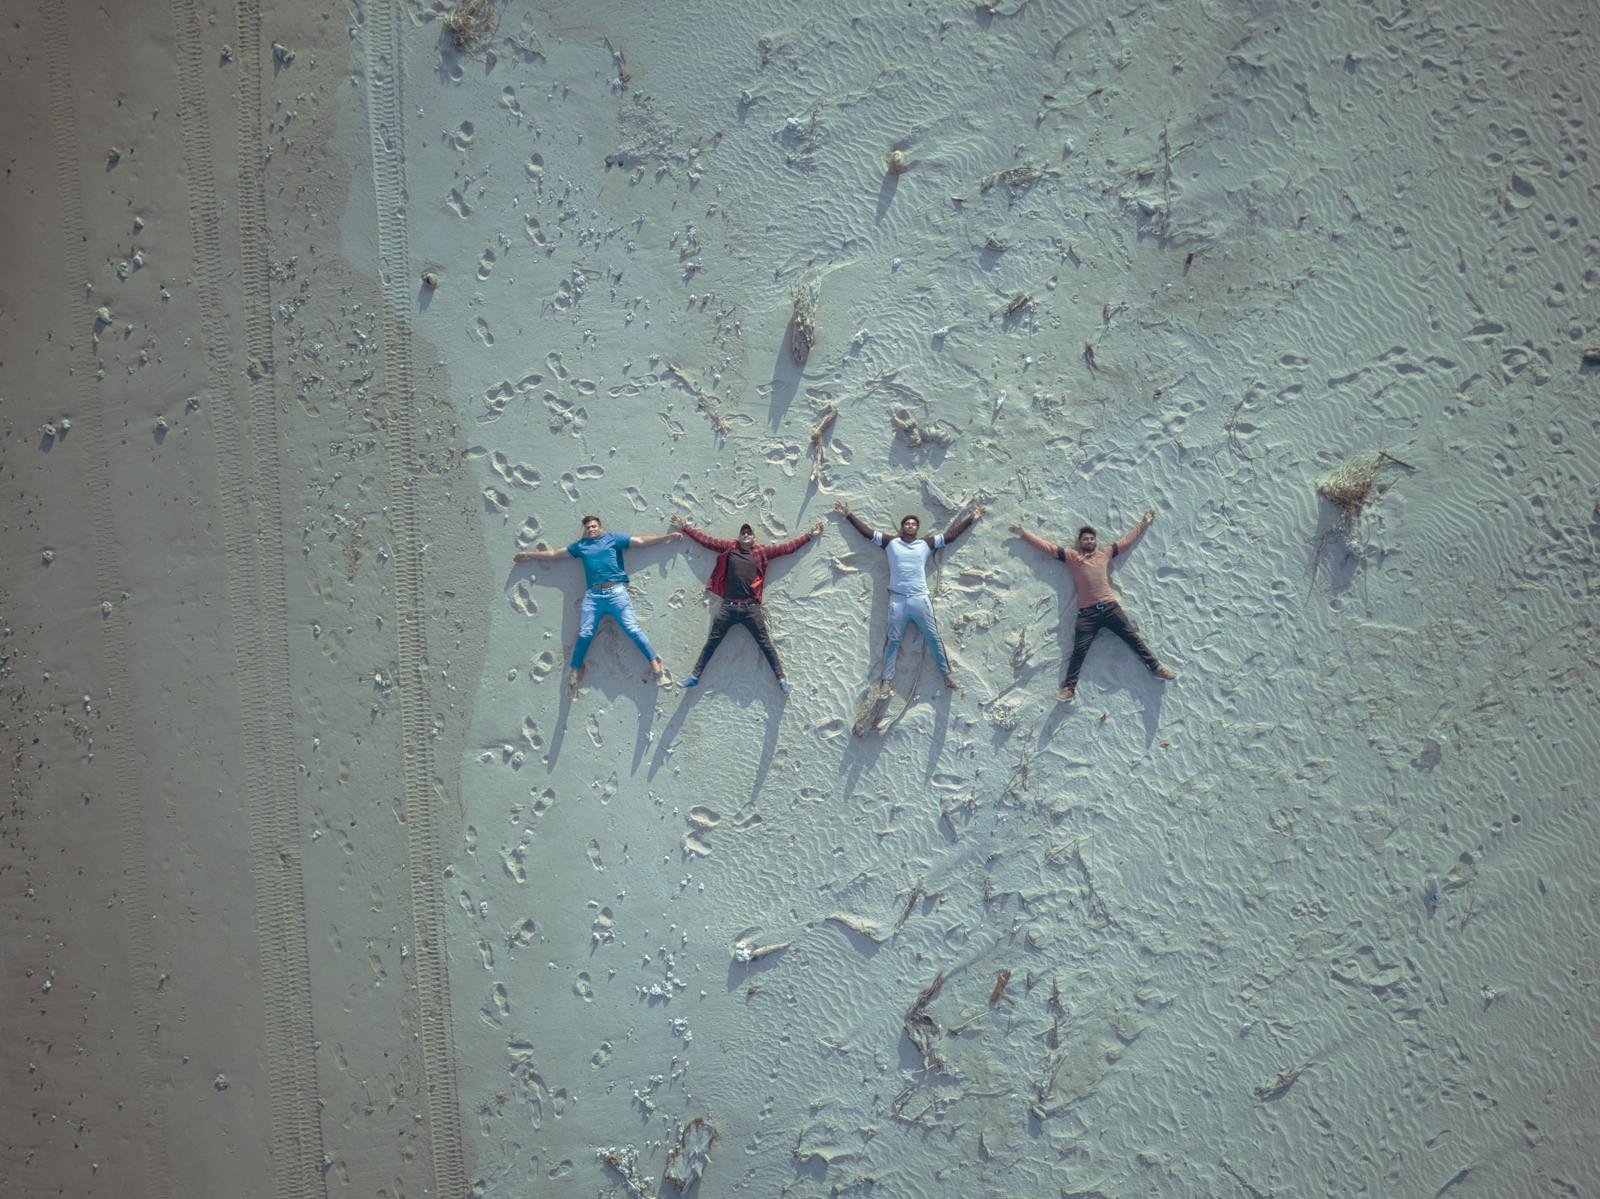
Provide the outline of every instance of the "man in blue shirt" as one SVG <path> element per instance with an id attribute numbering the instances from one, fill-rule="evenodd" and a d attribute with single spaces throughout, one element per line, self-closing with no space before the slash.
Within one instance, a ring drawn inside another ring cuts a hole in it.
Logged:
<path id="1" fill-rule="evenodd" d="M 636 616 L 627 587 L 628 578 L 623 565 L 623 551 L 632 546 L 642 548 L 679 539 L 681 535 L 675 531 L 661 534 L 633 537 L 623 534 L 605 532 L 599 516 L 587 515 L 582 518 L 583 537 L 563 549 L 527 550 L 516 553 L 512 562 L 553 561 L 569 554 L 583 563 L 587 586 L 581 605 L 580 625 L 570 664 L 569 685 L 576 687 L 582 679 L 586 655 L 602 618 L 609 615 L 618 623 L 650 663 L 653 673 L 659 678 L 663 668 Z"/>

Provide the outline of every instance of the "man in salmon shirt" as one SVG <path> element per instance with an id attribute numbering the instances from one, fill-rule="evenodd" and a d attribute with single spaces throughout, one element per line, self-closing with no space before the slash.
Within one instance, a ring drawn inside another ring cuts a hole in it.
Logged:
<path id="1" fill-rule="evenodd" d="M 702 674 L 727 632 L 736 624 L 743 624 L 752 634 L 776 677 L 781 691 L 787 696 L 793 686 L 784 676 L 777 651 L 767 628 L 762 599 L 767 563 L 771 560 L 794 552 L 823 532 L 823 521 L 816 521 L 810 532 L 790 541 L 773 545 L 758 544 L 751 524 L 741 525 L 737 540 L 717 539 L 692 526 L 683 516 L 674 513 L 670 523 L 696 542 L 720 554 L 705 589 L 721 598 L 721 606 L 713 620 L 707 640 L 690 675 L 681 682 L 686 689 L 698 686 Z"/>
<path id="2" fill-rule="evenodd" d="M 1120 539 L 1108 547 L 1099 547 L 1095 528 L 1086 525 L 1079 529 L 1075 547 L 1058 546 L 1018 524 L 1011 524 L 1008 529 L 1030 545 L 1066 564 L 1076 586 L 1078 607 L 1073 648 L 1058 696 L 1063 703 L 1073 701 L 1080 671 L 1089 648 L 1100 629 L 1108 629 L 1124 640 L 1156 678 L 1172 681 L 1177 674 L 1161 664 L 1140 636 L 1133 620 L 1124 612 L 1109 582 L 1109 570 L 1113 559 L 1128 552 L 1157 516 L 1153 509 L 1146 511 L 1140 521 Z"/>

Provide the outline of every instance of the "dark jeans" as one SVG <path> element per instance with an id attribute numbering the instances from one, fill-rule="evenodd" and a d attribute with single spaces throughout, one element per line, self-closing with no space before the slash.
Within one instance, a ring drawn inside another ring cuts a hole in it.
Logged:
<path id="1" fill-rule="evenodd" d="M 777 678 L 784 678 L 777 651 L 768 630 L 762 605 L 758 603 L 732 603 L 724 601 L 713 620 L 709 634 L 692 674 L 699 677 L 729 630 L 736 624 L 741 624 L 750 631 Z"/>
<path id="2" fill-rule="evenodd" d="M 1062 687 L 1075 687 L 1084 661 L 1091 644 L 1101 629 L 1107 629 L 1123 639 L 1149 670 L 1156 671 L 1161 664 L 1139 634 L 1135 623 L 1115 601 L 1079 608 L 1075 624 L 1074 644 Z"/>

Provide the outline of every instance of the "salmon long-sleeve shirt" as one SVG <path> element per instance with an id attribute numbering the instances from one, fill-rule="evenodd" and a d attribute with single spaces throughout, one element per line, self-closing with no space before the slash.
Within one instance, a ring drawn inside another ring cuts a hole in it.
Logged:
<path id="1" fill-rule="evenodd" d="M 683 525 L 683 532 L 699 544 L 718 552 L 719 556 L 705 589 L 718 596 L 727 597 L 730 558 L 736 556 L 745 557 L 747 552 L 740 549 L 737 540 L 715 538 L 689 525 Z M 771 544 L 757 544 L 748 551 L 748 558 L 754 569 L 745 581 L 745 588 L 750 592 L 750 602 L 761 602 L 767 564 L 771 559 L 793 553 L 812 539 L 812 535 L 808 532 L 790 541 Z"/>
<path id="2" fill-rule="evenodd" d="M 1129 550 L 1145 528 L 1141 522 L 1109 546 L 1099 546 L 1087 555 L 1072 546 L 1057 546 L 1057 558 L 1069 568 L 1077 591 L 1077 604 L 1081 608 L 1101 603 L 1116 603 L 1118 598 L 1109 581 L 1109 570 L 1113 559 Z"/>

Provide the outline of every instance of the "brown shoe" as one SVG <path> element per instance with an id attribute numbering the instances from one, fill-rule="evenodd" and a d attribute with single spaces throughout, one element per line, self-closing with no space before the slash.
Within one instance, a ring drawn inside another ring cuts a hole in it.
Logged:
<path id="1" fill-rule="evenodd" d="M 1071 702 L 1075 700 L 1075 686 L 1069 685 L 1064 685 L 1058 691 L 1058 700 L 1062 702 Z"/>
<path id="2" fill-rule="evenodd" d="M 1177 676 L 1175 672 L 1163 665 L 1157 668 L 1153 673 L 1155 677 L 1164 681 L 1170 681 L 1176 679 Z"/>

